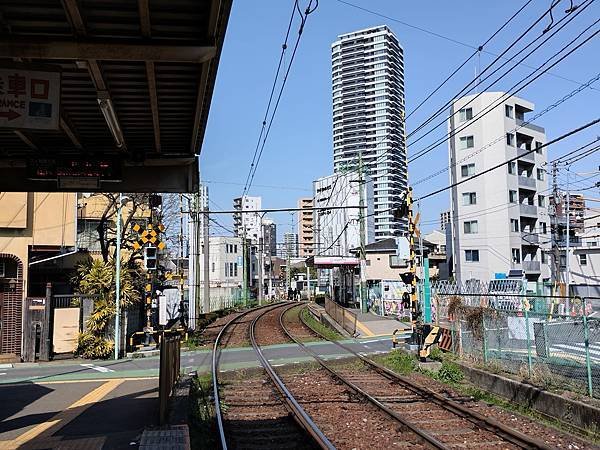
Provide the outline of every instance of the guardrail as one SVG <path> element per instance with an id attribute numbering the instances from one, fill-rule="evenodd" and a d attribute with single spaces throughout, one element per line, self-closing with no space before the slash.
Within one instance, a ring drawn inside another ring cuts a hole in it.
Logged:
<path id="1" fill-rule="evenodd" d="M 165 424 L 168 418 L 168 404 L 174 387 L 179 379 L 180 367 L 181 334 L 177 331 L 168 331 L 162 332 L 160 343 L 159 389 L 159 420 L 161 425 Z"/>
<path id="2" fill-rule="evenodd" d="M 325 309 L 328 315 L 340 325 L 346 331 L 352 335 L 356 335 L 356 328 L 357 318 L 356 314 L 352 312 L 331 300 L 325 298 Z"/>

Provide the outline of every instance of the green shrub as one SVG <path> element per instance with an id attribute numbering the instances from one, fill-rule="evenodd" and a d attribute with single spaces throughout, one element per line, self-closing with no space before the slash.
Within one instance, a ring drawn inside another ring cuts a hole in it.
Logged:
<path id="1" fill-rule="evenodd" d="M 78 337 L 78 344 L 75 352 L 77 355 L 87 359 L 105 359 L 113 355 L 114 351 L 114 342 L 88 332 L 80 333 Z"/>
<path id="2" fill-rule="evenodd" d="M 460 368 L 454 361 L 444 360 L 441 367 L 437 373 L 435 374 L 435 378 L 442 382 L 447 383 L 454 384 L 459 383 L 463 380 L 464 376 L 463 372 Z"/>

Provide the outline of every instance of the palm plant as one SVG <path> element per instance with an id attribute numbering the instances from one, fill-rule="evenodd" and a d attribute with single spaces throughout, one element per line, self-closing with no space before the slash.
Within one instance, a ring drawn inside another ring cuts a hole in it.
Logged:
<path id="1" fill-rule="evenodd" d="M 92 312 L 86 322 L 87 331 L 79 335 L 77 353 L 87 358 L 105 358 L 111 355 L 115 343 L 107 337 L 108 328 L 116 314 L 116 305 L 115 260 L 111 259 L 107 262 L 100 260 L 87 261 L 78 267 L 75 281 L 78 291 L 82 294 L 95 296 L 94 307 Z M 120 274 L 120 304 L 121 312 L 140 301 L 141 296 L 134 284 L 134 276 L 138 271 L 122 264 Z"/>

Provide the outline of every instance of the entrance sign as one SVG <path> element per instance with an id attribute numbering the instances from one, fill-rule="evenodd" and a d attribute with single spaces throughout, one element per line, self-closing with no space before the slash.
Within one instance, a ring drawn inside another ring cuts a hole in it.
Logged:
<path id="1" fill-rule="evenodd" d="M 30 70 L 18 68 L 0 68 L 0 128 L 59 130 L 61 72 Z"/>

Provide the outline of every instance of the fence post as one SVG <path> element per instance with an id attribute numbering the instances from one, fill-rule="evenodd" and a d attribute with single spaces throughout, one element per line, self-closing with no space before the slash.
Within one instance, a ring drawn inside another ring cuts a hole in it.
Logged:
<path id="1" fill-rule="evenodd" d="M 525 319 L 526 333 L 527 344 L 528 364 L 528 373 L 530 379 L 532 375 L 532 362 L 530 337 L 529 320 L 528 311 L 529 305 L 525 303 L 524 308 Z"/>
<path id="2" fill-rule="evenodd" d="M 590 359 L 589 340 L 589 329 L 587 320 L 586 305 L 586 300 L 584 297 L 582 301 L 583 311 L 584 337 L 585 352 L 586 358 L 586 364 L 588 387 L 588 392 L 590 397 L 593 397 L 593 389 L 591 367 Z"/>
<path id="3" fill-rule="evenodd" d="M 482 336 L 483 350 L 483 360 L 484 364 L 487 364 L 488 360 L 488 354 L 486 330 L 485 319 L 485 314 L 482 314 L 482 332 L 483 338 Z"/>

